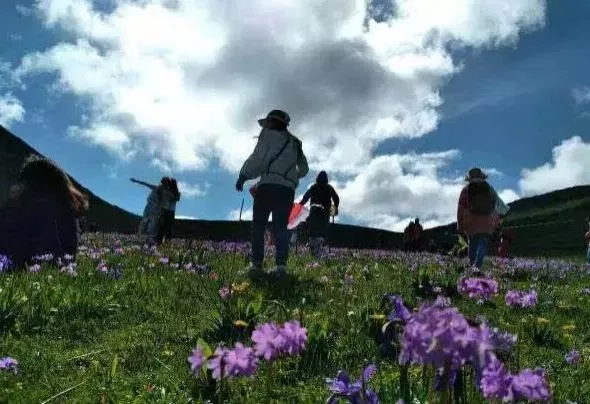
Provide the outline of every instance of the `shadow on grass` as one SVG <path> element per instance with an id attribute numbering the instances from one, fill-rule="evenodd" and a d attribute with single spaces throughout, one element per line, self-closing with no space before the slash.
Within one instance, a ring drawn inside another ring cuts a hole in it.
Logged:
<path id="1" fill-rule="evenodd" d="M 312 305 L 318 300 L 315 291 L 320 290 L 320 284 L 314 280 L 310 279 L 303 280 L 293 275 L 288 273 L 278 276 L 274 273 L 251 273 L 249 276 L 252 283 L 264 291 L 265 297 L 270 300 L 277 300 L 281 301 L 287 306 L 298 306 L 304 297 L 306 301 L 306 305 Z"/>

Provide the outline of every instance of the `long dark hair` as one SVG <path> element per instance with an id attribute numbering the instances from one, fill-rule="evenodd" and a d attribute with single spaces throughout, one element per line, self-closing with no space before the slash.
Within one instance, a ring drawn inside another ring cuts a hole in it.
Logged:
<path id="1" fill-rule="evenodd" d="M 163 177 L 161 181 L 161 185 L 172 193 L 175 201 L 179 201 L 180 199 L 180 194 L 177 183 L 177 180 L 173 178 L 169 177 Z"/>
<path id="2" fill-rule="evenodd" d="M 68 205 L 79 215 L 89 208 L 88 197 L 76 188 L 66 173 L 52 161 L 32 154 L 25 162 L 19 174 L 19 181 L 25 188 L 22 195 L 33 194 L 48 194 L 53 195 Z"/>

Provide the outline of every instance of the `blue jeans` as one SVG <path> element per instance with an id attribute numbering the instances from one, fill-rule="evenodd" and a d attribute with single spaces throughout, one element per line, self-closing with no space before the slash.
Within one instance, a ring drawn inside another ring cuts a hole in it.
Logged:
<path id="1" fill-rule="evenodd" d="M 253 212 L 252 237 L 252 263 L 256 265 L 262 266 L 264 259 L 264 236 L 269 217 L 272 212 L 272 220 L 276 252 L 275 259 L 277 265 L 287 265 L 289 250 L 289 232 L 287 228 L 289 215 L 293 205 L 295 193 L 293 189 L 284 186 L 272 184 L 264 184 L 259 186 L 254 197 Z"/>
<path id="2" fill-rule="evenodd" d="M 478 234 L 472 235 L 468 237 L 469 241 L 468 253 L 470 265 L 480 268 L 482 267 L 484 259 L 487 253 L 488 246 L 490 241 L 490 235 L 485 233 Z"/>

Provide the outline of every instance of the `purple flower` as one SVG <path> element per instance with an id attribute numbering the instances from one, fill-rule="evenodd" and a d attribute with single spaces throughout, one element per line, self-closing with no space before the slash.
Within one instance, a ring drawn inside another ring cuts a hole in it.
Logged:
<path id="1" fill-rule="evenodd" d="M 511 290 L 506 293 L 505 300 L 507 306 L 512 307 L 528 308 L 537 306 L 538 301 L 538 297 L 536 291 L 532 290 L 529 292 L 520 291 L 516 290 Z"/>
<path id="2" fill-rule="evenodd" d="M 194 374 L 198 374 L 203 364 L 205 363 L 206 359 L 202 349 L 198 346 L 197 348 L 193 350 L 191 356 L 188 357 L 188 361 L 190 364 L 190 369 Z"/>
<path id="3" fill-rule="evenodd" d="M 451 307 L 451 299 L 447 297 L 438 295 L 434 303 L 437 306 L 441 308 L 446 308 Z"/>
<path id="4" fill-rule="evenodd" d="M 12 263 L 10 259 L 7 256 L 0 254 L 0 273 L 7 271 L 12 265 Z"/>
<path id="5" fill-rule="evenodd" d="M 230 296 L 231 292 L 231 290 L 226 286 L 223 287 L 219 289 L 219 294 L 221 298 L 221 299 L 225 300 L 226 299 Z"/>
<path id="6" fill-rule="evenodd" d="M 165 257 L 161 257 L 159 260 L 160 263 L 166 265 L 169 263 L 169 258 Z"/>
<path id="7" fill-rule="evenodd" d="M 226 359 L 228 350 L 221 348 L 217 348 L 213 357 L 209 361 L 208 366 L 207 364 L 208 369 L 212 370 L 212 377 L 217 380 L 228 377 L 227 370 L 227 366 Z"/>
<path id="8" fill-rule="evenodd" d="M 9 357 L 5 357 L 0 359 L 0 370 L 9 371 L 13 371 L 11 372 L 17 373 L 18 369 L 18 361 L 13 358 Z"/>
<path id="9" fill-rule="evenodd" d="M 280 352 L 290 355 L 294 355 L 299 353 L 305 350 L 305 346 L 307 341 L 307 332 L 306 328 L 302 327 L 298 321 L 294 320 L 286 323 L 281 327 L 280 332 L 283 339 L 283 344 Z"/>
<path id="10" fill-rule="evenodd" d="M 272 360 L 279 356 L 283 348 L 285 341 L 285 337 L 282 335 L 281 330 L 275 323 L 266 323 L 256 327 L 252 334 L 251 338 L 254 343 L 254 350 L 257 357 L 262 357 L 266 360 Z"/>
<path id="11" fill-rule="evenodd" d="M 405 324 L 411 317 L 411 313 L 404 304 L 403 299 L 399 296 L 393 295 L 388 296 L 390 302 L 394 307 L 392 312 L 390 313 L 389 318 L 390 321 L 399 321 Z"/>
<path id="12" fill-rule="evenodd" d="M 488 365 L 483 369 L 480 385 L 484 397 L 488 400 L 501 400 L 507 402 L 514 400 L 514 394 L 512 388 L 512 382 L 513 376 L 507 371 L 502 363 L 493 355 Z"/>
<path id="13" fill-rule="evenodd" d="M 402 339 L 402 349 L 400 355 L 400 364 L 410 364 L 433 365 L 437 368 L 443 368 L 450 364 L 450 370 L 455 370 L 470 362 L 480 368 L 485 362 L 486 356 L 493 348 L 488 327 L 484 325 L 477 328 L 471 326 L 463 316 L 454 308 L 441 308 L 434 305 L 425 304 L 420 307 L 419 311 L 412 316 L 404 328 Z"/>
<path id="14" fill-rule="evenodd" d="M 41 268 L 41 265 L 37 264 L 34 264 L 29 267 L 29 272 L 36 273 L 40 272 Z"/>
<path id="15" fill-rule="evenodd" d="M 579 364 L 581 360 L 581 356 L 579 352 L 576 350 L 571 350 L 570 352 L 566 354 L 565 359 L 567 363 L 573 366 L 575 366 Z"/>
<path id="16" fill-rule="evenodd" d="M 328 401 L 328 403 L 337 403 L 340 398 L 344 398 L 354 404 L 379 404 L 379 399 L 373 389 L 367 388 L 367 384 L 376 371 L 376 366 L 372 363 L 364 369 L 360 380 L 351 383 L 348 373 L 344 370 L 339 371 L 335 379 L 325 379 L 329 389 L 333 394 Z"/>
<path id="17" fill-rule="evenodd" d="M 501 330 L 497 328 L 491 328 L 491 337 L 493 346 L 495 351 L 502 352 L 508 352 L 512 350 L 517 341 L 517 336 Z"/>
<path id="18" fill-rule="evenodd" d="M 257 368 L 258 360 L 256 357 L 252 348 L 246 347 L 242 343 L 237 343 L 233 349 L 226 352 L 225 358 L 226 368 L 224 373 L 226 377 L 243 376 L 250 376 L 254 374 Z"/>
<path id="19" fill-rule="evenodd" d="M 494 279 L 477 277 L 470 277 L 472 278 L 463 277 L 458 282 L 458 291 L 463 294 L 473 299 L 489 300 L 498 293 L 498 283 Z"/>
<path id="20" fill-rule="evenodd" d="M 538 369 L 534 370 L 526 369 L 513 377 L 512 384 L 513 389 L 519 398 L 528 400 L 529 401 L 549 401 L 552 395 L 547 381 L 545 377 L 545 373 L 543 369 Z"/>

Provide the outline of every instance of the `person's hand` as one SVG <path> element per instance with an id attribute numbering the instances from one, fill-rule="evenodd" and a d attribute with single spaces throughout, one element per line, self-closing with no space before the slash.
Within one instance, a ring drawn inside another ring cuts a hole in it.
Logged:
<path id="1" fill-rule="evenodd" d="M 243 186 L 246 180 L 246 179 L 244 176 L 240 175 L 237 181 L 235 186 L 237 191 L 240 192 L 244 191 L 243 190 Z"/>
<path id="2" fill-rule="evenodd" d="M 132 178 L 129 180 L 134 183 L 138 182 L 137 181 L 136 179 Z"/>

